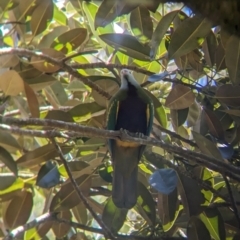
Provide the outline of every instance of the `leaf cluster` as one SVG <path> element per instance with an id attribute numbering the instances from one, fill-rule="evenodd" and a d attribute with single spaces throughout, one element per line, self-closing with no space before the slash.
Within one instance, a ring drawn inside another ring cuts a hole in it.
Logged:
<path id="1" fill-rule="evenodd" d="M 161 4 L 157 1 L 144 1 L 140 4 L 108 0 L 91 2 L 78 0 L 60 1 L 38 0 L 0 0 L 0 35 L 0 79 L 1 113 L 3 118 L 27 119 L 32 118 L 48 119 L 56 121 L 56 131 L 62 134 L 57 140 L 79 188 L 87 200 L 89 207 L 80 201 L 57 150 L 49 137 L 39 137 L 36 132 L 54 130 L 47 126 L 25 126 L 0 124 L 0 169 L 1 234 L 2 238 L 10 231 L 29 222 L 47 212 L 59 212 L 58 217 L 69 222 L 47 221 L 21 232 L 18 237 L 26 239 L 96 239 L 105 234 L 96 230 L 97 223 L 90 213 L 88 207 L 95 211 L 113 234 L 127 234 L 136 237 L 166 239 L 173 237 L 186 236 L 189 240 L 198 239 L 235 240 L 239 238 L 240 219 L 238 214 L 240 202 L 238 172 L 240 165 L 239 143 L 240 137 L 240 39 L 215 25 L 206 18 L 195 14 L 181 4 Z M 119 71 L 123 68 L 131 69 L 135 78 L 148 92 L 154 102 L 155 116 L 152 137 L 177 148 L 178 152 L 159 146 L 148 146 L 139 165 L 138 205 L 128 211 L 116 208 L 111 199 L 111 189 L 112 171 L 111 160 L 107 152 L 106 139 L 89 136 L 69 137 L 66 132 L 57 127 L 57 121 L 104 129 L 106 110 L 109 99 L 118 89 L 120 84 Z M 235 170 L 233 174 L 234 178 L 224 174 L 224 168 L 215 162 L 206 163 L 205 157 L 211 157 Z M 203 154 L 197 158 L 185 154 L 185 149 Z M 25 135 L 21 130 L 29 130 L 32 134 Z M 71 222 L 78 222 L 82 227 L 77 228 Z M 157 176 L 154 180 L 149 182 L 150 176 Z M 217 23 L 223 23 L 218 18 Z"/>

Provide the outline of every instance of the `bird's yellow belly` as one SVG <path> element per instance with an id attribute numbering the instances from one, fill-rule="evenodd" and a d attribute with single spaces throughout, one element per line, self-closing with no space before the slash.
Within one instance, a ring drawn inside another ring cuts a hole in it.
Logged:
<path id="1" fill-rule="evenodd" d="M 132 142 L 127 142 L 119 140 L 116 140 L 116 144 L 119 146 L 124 147 L 132 147 L 130 148 L 138 147 L 140 144 Z"/>

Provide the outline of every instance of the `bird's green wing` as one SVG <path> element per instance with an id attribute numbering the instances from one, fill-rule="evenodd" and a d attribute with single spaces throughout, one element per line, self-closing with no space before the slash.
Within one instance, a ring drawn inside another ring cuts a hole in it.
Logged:
<path id="1" fill-rule="evenodd" d="M 115 130 L 115 128 L 117 120 L 118 111 L 119 107 L 119 103 L 126 95 L 126 93 L 120 89 L 110 100 L 109 103 L 107 110 L 106 119 L 107 127 L 106 125 L 107 130 Z M 112 147 L 113 141 L 114 140 L 110 139 L 108 140 L 110 153 L 112 154 Z"/>
<path id="2" fill-rule="evenodd" d="M 153 102 L 151 98 L 147 92 L 147 90 L 141 88 L 141 89 L 138 90 L 139 97 L 140 96 L 147 104 L 146 114 L 147 118 L 147 130 L 145 135 L 149 136 L 152 130 L 154 115 L 154 107 Z M 142 145 L 139 154 L 139 156 L 141 156 L 146 146 L 144 145 Z"/>

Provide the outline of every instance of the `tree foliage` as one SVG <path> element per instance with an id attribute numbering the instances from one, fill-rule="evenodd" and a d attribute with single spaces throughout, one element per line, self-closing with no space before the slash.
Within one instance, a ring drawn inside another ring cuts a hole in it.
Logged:
<path id="1" fill-rule="evenodd" d="M 147 239 L 196 239 L 235 240 L 240 238 L 239 192 L 240 172 L 240 156 L 239 152 L 240 130 L 240 39 L 225 27 L 221 28 L 203 16 L 196 15 L 188 8 L 178 3 L 172 4 L 161 1 L 123 2 L 108 0 L 99 1 L 63 0 L 0 0 L 1 25 L 0 30 L 0 92 L 1 96 L 0 137 L 0 168 L 1 236 L 5 239 L 12 239 L 16 236 L 21 239 L 104 239 L 108 238 Z M 105 131 L 105 118 L 108 101 L 117 90 L 120 84 L 119 71 L 124 68 L 133 69 L 133 75 L 152 98 L 155 110 L 154 126 L 150 138 L 138 138 L 130 133 Z M 132 210 L 115 208 L 111 198 L 112 167 L 106 144 L 106 138 L 120 138 L 127 141 L 133 141 L 148 145 L 139 165 L 138 203 Z M 211 19 L 216 23 L 225 22 L 214 15 Z M 224 8 L 221 1 L 220 10 Z"/>

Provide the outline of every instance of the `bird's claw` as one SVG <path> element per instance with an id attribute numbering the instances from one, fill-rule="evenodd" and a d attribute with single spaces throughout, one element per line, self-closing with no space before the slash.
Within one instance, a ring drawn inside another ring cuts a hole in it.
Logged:
<path id="1" fill-rule="evenodd" d="M 144 133 L 139 132 L 135 133 L 135 136 L 139 138 L 142 138 L 146 135 L 142 134 Z"/>

